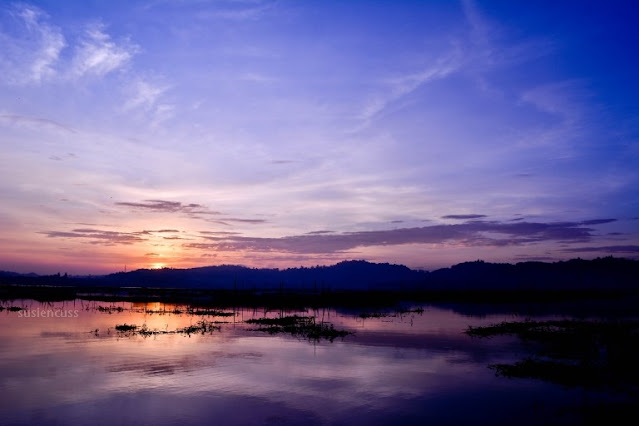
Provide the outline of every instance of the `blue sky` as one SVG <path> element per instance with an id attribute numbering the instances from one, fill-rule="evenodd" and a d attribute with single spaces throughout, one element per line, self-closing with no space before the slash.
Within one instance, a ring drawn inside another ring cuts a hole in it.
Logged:
<path id="1" fill-rule="evenodd" d="M 43 272 L 98 273 L 143 267 L 188 267 L 227 263 L 275 267 L 329 264 L 345 259 L 365 259 L 431 269 L 467 260 L 515 262 L 610 255 L 639 257 L 639 84 L 636 79 L 639 7 L 632 2 L 388 1 L 193 1 L 0 2 L 0 192 L 0 269 Z"/>

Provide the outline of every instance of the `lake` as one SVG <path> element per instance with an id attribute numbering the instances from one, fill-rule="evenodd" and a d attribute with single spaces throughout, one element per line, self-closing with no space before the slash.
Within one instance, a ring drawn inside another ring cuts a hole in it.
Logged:
<path id="1" fill-rule="evenodd" d="M 404 311 L 384 310 L 311 309 L 285 312 L 251 308 L 228 308 L 209 313 L 190 310 L 188 306 L 154 303 L 75 301 L 42 303 L 31 300 L 4 302 L 0 317 L 0 423 L 5 425 L 104 424 L 194 425 L 199 424 L 261 425 L 302 424 L 460 424 L 489 425 L 581 424 L 588 416 L 587 408 L 622 396 L 574 387 L 566 387 L 534 379 L 515 379 L 498 376 L 488 365 L 521 360 L 531 349 L 511 335 L 478 340 L 463 333 L 469 327 L 528 317 L 508 308 L 497 314 L 468 305 L 406 305 Z M 314 323 L 331 324 L 337 330 L 353 333 L 331 339 L 262 331 L 262 325 L 245 321 L 260 318 L 277 318 L 293 315 L 312 318 Z M 137 325 L 136 330 L 118 331 L 116 325 Z M 196 327 L 205 320 L 211 327 L 201 330 Z M 558 318 L 546 313 L 535 318 Z"/>

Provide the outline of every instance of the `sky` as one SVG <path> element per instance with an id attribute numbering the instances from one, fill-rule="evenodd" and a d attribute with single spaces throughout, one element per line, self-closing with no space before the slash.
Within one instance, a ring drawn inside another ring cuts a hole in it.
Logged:
<path id="1" fill-rule="evenodd" d="M 495 262 L 546 261 L 604 256 L 639 258 L 639 26 L 639 5 L 632 1 L 279 1 L 243 0 L 53 1 L 15 2 L 1 0 L 0 11 L 0 270 L 43 273 L 98 274 L 141 268 L 181 268 L 225 264 L 280 268 L 331 264 L 350 259 L 397 263 L 429 270 L 478 259 Z"/>

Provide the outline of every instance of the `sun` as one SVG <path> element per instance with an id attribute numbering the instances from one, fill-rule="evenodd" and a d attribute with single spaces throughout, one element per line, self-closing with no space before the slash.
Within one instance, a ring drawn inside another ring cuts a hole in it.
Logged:
<path id="1" fill-rule="evenodd" d="M 162 269 L 166 267 L 166 264 L 164 263 L 154 263 L 151 265 L 151 269 Z"/>

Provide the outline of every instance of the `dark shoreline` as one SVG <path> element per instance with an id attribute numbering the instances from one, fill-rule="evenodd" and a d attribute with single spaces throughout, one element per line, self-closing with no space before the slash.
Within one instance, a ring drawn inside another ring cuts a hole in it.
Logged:
<path id="1" fill-rule="evenodd" d="M 349 309 L 395 308 L 407 304 L 433 304 L 454 306 L 460 311 L 465 311 L 471 315 L 475 305 L 481 311 L 490 307 L 497 311 L 524 310 L 530 309 L 539 310 L 550 309 L 556 313 L 569 313 L 572 304 L 590 305 L 589 310 L 613 310 L 627 314 L 639 313 L 639 292 L 632 290 L 586 290 L 578 291 L 558 290 L 530 291 L 520 290 L 502 291 L 480 290 L 462 290 L 398 291 L 384 290 L 364 291 L 348 290 L 319 292 L 300 290 L 238 290 L 126 287 L 46 286 L 42 285 L 0 285 L 0 301 L 27 299 L 43 302 L 68 301 L 78 299 L 90 301 L 113 302 L 134 302 L 138 303 L 157 302 L 171 304 L 182 304 L 197 307 L 270 307 L 280 309 L 293 309 L 309 307 L 338 307 Z"/>

